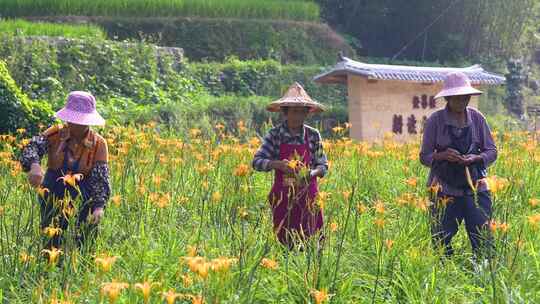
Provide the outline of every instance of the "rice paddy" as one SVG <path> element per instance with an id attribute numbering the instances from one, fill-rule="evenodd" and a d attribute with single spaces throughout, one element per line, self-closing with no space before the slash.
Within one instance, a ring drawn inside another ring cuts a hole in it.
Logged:
<path id="1" fill-rule="evenodd" d="M 0 33 L 4 34 L 26 36 L 48 36 L 55 37 L 78 38 L 93 38 L 104 39 L 106 38 L 106 34 L 100 27 L 92 25 L 76 25 L 40 22 L 31 22 L 19 19 L 13 20 L 0 20 Z"/>
<path id="2" fill-rule="evenodd" d="M 282 19 L 286 20 L 319 21 L 319 7 L 314 1 L 296 0 L 95 0 L 91 1 L 77 0 L 3 0 L 0 4 L 0 10 L 3 17 L 57 16 L 113 16 L 136 17 L 175 17 L 186 16 L 232 18 Z"/>

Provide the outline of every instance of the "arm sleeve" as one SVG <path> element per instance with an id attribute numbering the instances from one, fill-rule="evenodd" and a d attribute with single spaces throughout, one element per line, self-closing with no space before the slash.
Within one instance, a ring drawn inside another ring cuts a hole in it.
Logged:
<path id="1" fill-rule="evenodd" d="M 422 142 L 419 158 L 421 163 L 425 166 L 430 167 L 432 166 L 433 158 L 435 151 L 435 147 L 437 130 L 437 126 L 435 122 L 434 116 L 431 116 L 426 122 L 425 124 Z"/>
<path id="2" fill-rule="evenodd" d="M 49 142 L 47 137 L 43 135 L 39 135 L 33 137 L 27 145 L 23 148 L 22 153 L 20 158 L 20 162 L 24 171 L 25 172 L 29 172 L 30 168 L 33 163 L 40 163 L 42 158 L 48 151 Z"/>
<path id="3" fill-rule="evenodd" d="M 319 132 L 317 132 L 316 135 L 316 139 L 314 147 L 314 163 L 313 163 L 315 168 L 317 169 L 321 169 L 323 173 L 325 176 L 328 170 L 328 163 L 327 156 L 324 152 L 322 140 L 321 136 Z"/>
<path id="4" fill-rule="evenodd" d="M 109 171 L 108 160 L 108 150 L 107 145 L 105 141 L 101 141 L 96 152 L 96 156 L 94 165 L 91 170 L 89 177 L 89 196 L 93 203 L 93 208 L 97 208 L 100 207 L 104 208 L 106 204 L 110 197 L 111 191 L 110 175 Z"/>
<path id="5" fill-rule="evenodd" d="M 275 148 L 275 141 L 274 137 L 270 131 L 263 139 L 263 143 L 255 154 L 252 163 L 253 170 L 267 172 L 271 170 L 269 166 L 270 161 L 279 159 L 279 152 L 276 153 Z"/>
<path id="6" fill-rule="evenodd" d="M 486 168 L 495 162 L 497 158 L 498 152 L 490 129 L 484 117 L 481 117 L 481 124 L 480 131 L 481 139 L 482 151 L 480 155 Z"/>

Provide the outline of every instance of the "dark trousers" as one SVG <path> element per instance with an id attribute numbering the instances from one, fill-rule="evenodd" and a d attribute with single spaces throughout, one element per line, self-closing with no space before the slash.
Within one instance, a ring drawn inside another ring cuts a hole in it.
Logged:
<path id="1" fill-rule="evenodd" d="M 66 199 L 65 194 L 69 194 L 74 202 L 80 194 L 75 189 L 65 185 L 57 179 L 61 176 L 61 171 L 48 170 L 45 176 L 44 181 L 42 186 L 49 189 L 50 193 L 47 193 L 44 198 L 39 198 L 41 218 L 40 226 L 42 230 L 49 226 L 61 228 L 62 233 L 51 238 L 46 237 L 45 247 L 48 248 L 54 247 L 59 248 L 63 241 L 69 225 L 69 216 L 64 208 L 68 202 L 64 202 L 62 207 L 58 201 Z M 87 195 L 88 191 L 88 187 L 84 179 L 79 188 L 82 199 L 81 206 L 75 211 L 73 215 L 75 222 L 75 236 L 76 245 L 80 247 L 85 243 L 85 240 L 92 242 L 96 235 L 98 229 L 97 225 L 88 223 L 88 216 L 92 213 L 93 209 Z"/>
<path id="2" fill-rule="evenodd" d="M 40 203 L 41 219 L 40 226 L 42 230 L 50 226 L 57 227 L 62 229 L 62 233 L 51 238 L 47 238 L 45 245 L 45 248 L 50 248 L 54 247 L 59 248 L 62 244 L 64 236 L 67 232 L 69 224 L 68 216 L 50 201 L 45 201 L 40 199 Z M 98 227 L 97 225 L 88 223 L 87 219 L 90 214 L 91 209 L 90 205 L 86 202 L 75 215 L 75 222 L 76 234 L 75 239 L 77 247 L 80 247 L 84 244 L 86 240 L 93 241 L 97 233 Z"/>
<path id="3" fill-rule="evenodd" d="M 486 191 L 477 193 L 477 202 L 474 201 L 474 196 L 470 195 L 460 196 L 446 196 L 439 194 L 437 201 L 431 208 L 432 222 L 432 239 L 436 247 L 444 246 L 445 254 L 450 257 L 453 253 L 453 249 L 451 245 L 451 240 L 458 233 L 459 225 L 464 219 L 467 233 L 472 247 L 473 253 L 477 256 L 486 253 L 492 249 L 492 243 L 491 236 L 488 224 L 492 217 L 492 203 L 490 193 Z M 451 199 L 446 205 L 446 207 L 439 203 L 446 197 Z"/>

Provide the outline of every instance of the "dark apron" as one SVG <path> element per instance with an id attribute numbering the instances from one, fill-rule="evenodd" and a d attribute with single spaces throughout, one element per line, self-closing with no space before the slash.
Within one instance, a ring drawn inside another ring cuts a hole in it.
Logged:
<path id="1" fill-rule="evenodd" d="M 41 221 L 40 225 L 42 230 L 47 227 L 58 227 L 62 229 L 62 233 L 53 237 L 48 240 L 46 247 L 60 247 L 62 240 L 62 235 L 65 234 L 68 227 L 70 215 L 70 208 L 74 208 L 73 216 L 76 216 L 77 235 L 76 239 L 79 246 L 84 240 L 86 235 L 96 229 L 95 225 L 86 223 L 91 211 L 90 194 L 88 180 L 85 175 L 78 185 L 79 191 L 75 188 L 69 185 L 58 179 L 68 173 L 79 173 L 79 167 L 80 159 L 69 165 L 68 158 L 69 149 L 66 144 L 64 151 L 64 158 L 62 168 L 57 170 L 47 169 L 42 186 L 50 191 L 39 199 L 41 214 Z M 57 203 L 71 197 L 70 202 Z M 84 225 L 87 229 L 79 230 Z M 78 199 L 81 195 L 81 200 Z"/>
<path id="2" fill-rule="evenodd" d="M 443 183 L 456 188 L 465 190 L 470 188 L 470 187 L 467 181 L 465 166 L 460 164 L 443 160 L 438 161 L 434 161 L 432 167 L 434 173 Z M 449 134 L 451 140 L 450 144 L 447 148 L 451 148 L 457 150 L 461 155 L 474 154 L 479 155 L 481 152 L 477 143 L 472 141 L 472 130 L 471 126 L 464 127 L 459 133 L 459 128 L 449 125 L 447 131 Z M 485 167 L 482 163 L 475 163 L 468 166 L 474 186 L 479 179 L 485 178 L 487 175 L 487 171 Z M 441 148 L 437 147 L 437 151 L 444 151 L 446 148 Z"/>

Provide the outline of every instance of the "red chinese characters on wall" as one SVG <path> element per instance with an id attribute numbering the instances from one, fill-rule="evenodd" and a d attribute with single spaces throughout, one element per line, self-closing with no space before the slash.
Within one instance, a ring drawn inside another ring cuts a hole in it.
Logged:
<path id="1" fill-rule="evenodd" d="M 420 96 L 414 96 L 412 100 L 412 108 L 420 110 L 435 109 L 437 106 L 434 96 L 429 96 L 424 94 Z M 402 115 L 398 114 L 394 114 L 392 121 L 392 132 L 396 134 L 403 134 L 404 120 Z M 418 126 L 418 121 L 417 117 L 413 113 L 407 117 L 407 121 L 406 125 L 408 134 L 418 134 L 419 131 Z M 423 128 L 424 123 L 427 119 L 427 115 L 422 115 L 421 122 L 421 126 L 420 132 Z"/>

